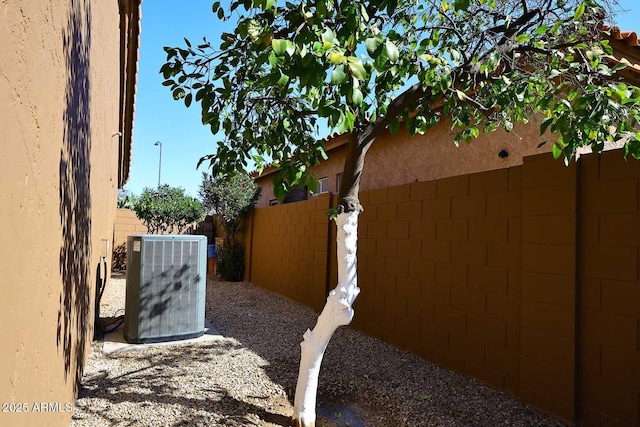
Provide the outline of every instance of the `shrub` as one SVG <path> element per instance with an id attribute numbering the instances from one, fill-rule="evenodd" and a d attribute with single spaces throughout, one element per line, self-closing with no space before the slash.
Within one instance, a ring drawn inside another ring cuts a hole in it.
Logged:
<path id="1" fill-rule="evenodd" d="M 117 246 L 113 249 L 112 256 L 112 271 L 125 271 L 127 266 L 127 259 L 126 242 Z"/>
<path id="2" fill-rule="evenodd" d="M 256 185 L 252 178 L 246 175 L 238 174 L 231 175 L 224 179 L 220 178 L 214 179 L 212 175 L 203 172 L 203 180 L 199 190 L 199 194 L 206 209 L 214 213 L 221 222 L 227 236 L 227 242 L 232 245 L 235 244 L 235 237 L 237 233 L 242 232 L 242 221 L 249 213 L 261 195 L 261 188 Z"/>
<path id="3" fill-rule="evenodd" d="M 217 249 L 216 270 L 222 281 L 228 281 L 233 282 L 242 281 L 244 273 L 244 263 L 245 259 L 244 254 L 244 249 L 239 245 L 226 245 L 222 246 L 218 246 Z"/>

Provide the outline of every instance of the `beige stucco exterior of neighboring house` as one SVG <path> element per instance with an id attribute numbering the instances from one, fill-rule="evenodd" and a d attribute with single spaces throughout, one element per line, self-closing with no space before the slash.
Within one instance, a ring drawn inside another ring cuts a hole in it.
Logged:
<path id="1" fill-rule="evenodd" d="M 0 215 L 2 219 L 0 255 L 0 405 L 0 426 L 68 426 L 93 334 L 95 291 L 108 281 L 116 213 L 117 189 L 127 181 L 129 174 L 140 21 L 140 0 L 66 0 L 32 1 L 7 0 L 0 3 L 0 89 L 4 95 L 0 107 L 1 126 Z"/>
<path id="2" fill-rule="evenodd" d="M 521 165 L 524 157 L 550 151 L 552 143 L 537 148 L 542 141 L 551 140 L 552 135 L 539 136 L 539 120 L 534 120 L 527 125 L 520 124 L 515 126 L 512 132 L 498 131 L 481 136 L 469 144 L 461 143 L 459 147 L 454 144 L 454 134 L 447 119 L 422 135 L 411 136 L 403 127 L 395 137 L 386 131 L 376 140 L 367 153 L 360 188 L 363 191 L 414 182 L 431 180 Z M 609 38 L 615 54 L 609 57 L 610 61 L 627 63 L 628 67 L 620 73 L 621 78 L 630 83 L 640 86 L 640 46 L 637 33 L 606 27 L 605 37 Z M 348 135 L 344 134 L 327 138 L 325 150 L 330 158 L 310 170 L 320 181 L 320 189 L 317 193 L 337 194 L 345 157 Z M 273 178 L 279 169 L 271 167 L 264 170 L 262 174 L 253 178 L 262 189 L 262 195 L 256 206 L 265 207 L 277 203 L 273 188 Z M 619 148 L 614 146 L 606 148 Z"/>

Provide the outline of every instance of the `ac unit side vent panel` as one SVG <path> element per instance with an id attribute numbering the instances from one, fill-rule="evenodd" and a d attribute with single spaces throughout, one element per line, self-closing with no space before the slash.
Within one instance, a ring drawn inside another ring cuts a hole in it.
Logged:
<path id="1" fill-rule="evenodd" d="M 206 249 L 207 241 L 205 236 L 175 235 L 134 235 L 127 238 L 127 286 L 124 331 L 125 339 L 131 343 L 145 343 L 169 341 L 196 337 L 204 334 L 204 320 L 206 277 Z"/>

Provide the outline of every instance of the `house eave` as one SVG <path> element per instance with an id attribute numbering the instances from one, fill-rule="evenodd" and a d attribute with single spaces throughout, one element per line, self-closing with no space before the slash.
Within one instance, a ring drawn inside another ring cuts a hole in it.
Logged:
<path id="1" fill-rule="evenodd" d="M 133 140 L 133 126 L 135 111 L 135 103 L 138 67 L 140 34 L 141 26 L 141 0 L 119 0 L 120 18 L 120 94 L 119 127 L 118 172 L 118 188 L 122 188 L 128 180 L 130 176 L 131 155 Z"/>

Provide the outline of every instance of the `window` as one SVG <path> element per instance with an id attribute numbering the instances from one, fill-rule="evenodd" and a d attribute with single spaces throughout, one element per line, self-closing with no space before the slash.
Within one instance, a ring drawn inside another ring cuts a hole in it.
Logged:
<path id="1" fill-rule="evenodd" d="M 328 177 L 323 177 L 318 180 L 318 185 L 317 189 L 316 194 L 327 193 L 329 190 L 329 182 Z"/>
<path id="2" fill-rule="evenodd" d="M 336 176 L 336 193 L 339 194 L 342 180 L 343 173 L 338 173 Z"/>
<path id="3" fill-rule="evenodd" d="M 278 204 L 278 199 L 270 199 L 268 204 L 269 206 L 273 206 Z"/>

